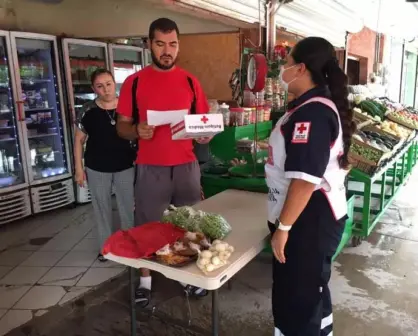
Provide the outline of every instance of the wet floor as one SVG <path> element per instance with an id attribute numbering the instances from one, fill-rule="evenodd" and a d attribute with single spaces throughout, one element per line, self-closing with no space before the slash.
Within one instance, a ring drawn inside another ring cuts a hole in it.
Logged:
<path id="1" fill-rule="evenodd" d="M 403 190 L 368 240 L 355 248 L 346 248 L 335 262 L 331 283 L 334 307 L 334 336 L 418 336 L 418 219 L 417 206 L 414 195 L 418 187 L 417 175 Z M 49 310 L 49 312 L 10 332 L 8 336 L 89 336 L 104 335 L 119 336 L 130 335 L 128 278 L 126 272 L 118 278 L 87 294 L 83 298 Z M 224 288 L 220 291 L 221 335 L 272 336 L 272 323 L 270 310 L 271 266 L 269 256 L 261 255 L 240 272 L 234 279 L 231 290 Z M 141 311 L 138 315 L 138 335 L 196 335 L 205 335 L 209 333 L 211 324 L 210 315 L 211 301 L 209 297 L 199 301 L 190 301 L 190 310 L 179 285 L 162 277 L 155 277 L 153 303 L 155 311 Z"/>

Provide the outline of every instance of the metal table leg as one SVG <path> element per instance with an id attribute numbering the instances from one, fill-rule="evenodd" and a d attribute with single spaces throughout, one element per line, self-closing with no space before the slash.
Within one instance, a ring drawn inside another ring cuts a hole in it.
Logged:
<path id="1" fill-rule="evenodd" d="M 218 336 L 219 334 L 219 317 L 218 294 L 218 290 L 213 290 L 212 293 L 212 336 Z"/>
<path id="2" fill-rule="evenodd" d="M 129 281 L 130 285 L 130 289 L 131 319 L 131 336 L 136 336 L 137 334 L 136 330 L 137 322 L 136 310 L 135 293 L 136 288 L 135 287 L 135 270 L 133 267 L 129 267 L 129 276 L 130 280 Z"/>

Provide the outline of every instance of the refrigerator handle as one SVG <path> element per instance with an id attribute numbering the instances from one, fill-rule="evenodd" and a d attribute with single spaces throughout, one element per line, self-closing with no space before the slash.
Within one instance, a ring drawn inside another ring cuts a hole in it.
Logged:
<path id="1" fill-rule="evenodd" d="M 17 101 L 16 104 L 17 102 L 18 113 L 19 121 L 25 121 L 24 105 L 24 101 Z"/>

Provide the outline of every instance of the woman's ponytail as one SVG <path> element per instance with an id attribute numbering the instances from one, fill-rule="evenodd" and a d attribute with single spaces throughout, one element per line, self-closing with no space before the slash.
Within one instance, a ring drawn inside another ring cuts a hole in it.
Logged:
<path id="1" fill-rule="evenodd" d="M 356 129 L 356 125 L 353 120 L 353 112 L 349 105 L 348 96 L 348 79 L 346 75 L 339 66 L 338 62 L 336 58 L 332 58 L 326 63 L 324 76 L 326 79 L 329 89 L 331 93 L 331 97 L 337 108 L 339 114 L 342 127 L 344 147 L 344 151 L 339 160 L 340 167 L 344 169 L 349 169 L 350 165 L 348 159 L 348 155 L 351 145 L 352 136 Z"/>
<path id="2" fill-rule="evenodd" d="M 351 144 L 352 136 L 355 131 L 356 126 L 353 120 L 353 113 L 349 106 L 348 95 L 348 79 L 346 75 L 339 66 L 335 50 L 331 43 L 325 39 L 320 37 L 307 37 L 297 43 L 292 50 L 291 55 L 295 63 L 303 63 L 309 71 L 313 82 L 319 86 L 328 86 L 332 99 L 338 110 L 342 127 L 344 146 L 344 151 L 339 160 L 340 167 L 344 169 L 349 169 L 350 167 L 348 156 Z"/>

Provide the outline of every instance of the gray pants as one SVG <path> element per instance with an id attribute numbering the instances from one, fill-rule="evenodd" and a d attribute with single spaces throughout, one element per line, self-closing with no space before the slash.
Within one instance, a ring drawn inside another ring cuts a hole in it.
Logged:
<path id="1" fill-rule="evenodd" d="M 202 196 L 201 193 L 200 169 L 198 161 L 187 164 L 169 167 L 165 166 L 139 165 L 137 167 L 135 190 L 135 225 L 139 225 L 150 222 L 156 221 L 160 221 L 164 211 L 171 204 L 178 206 L 190 206 L 200 202 Z"/>
<path id="2" fill-rule="evenodd" d="M 120 220 L 121 220 L 121 229 L 128 229 L 132 227 L 134 219 L 133 215 L 134 207 L 134 168 L 115 173 L 105 173 L 96 171 L 86 168 L 86 172 L 88 181 L 88 185 L 91 193 L 94 213 L 96 222 L 99 250 L 100 251 L 107 238 L 114 232 L 112 220 L 112 186 L 114 187 Z"/>

